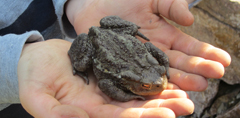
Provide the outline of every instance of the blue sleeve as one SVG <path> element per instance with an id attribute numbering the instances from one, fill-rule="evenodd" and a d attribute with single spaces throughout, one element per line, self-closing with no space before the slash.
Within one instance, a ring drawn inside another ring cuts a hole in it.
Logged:
<path id="1" fill-rule="evenodd" d="M 0 104 L 13 103 L 20 103 L 19 96 L 18 80 L 17 71 L 18 62 L 20 58 L 23 47 L 26 42 L 32 42 L 43 41 L 43 38 L 41 34 L 37 31 L 30 31 L 32 32 L 27 32 L 23 34 L 19 35 L 13 34 L 9 34 L 2 36 L 0 36 L 0 81 L 1 84 L 0 89 Z"/>
<path id="2" fill-rule="evenodd" d="M 65 12 L 64 5 L 66 4 L 67 0 L 52 0 L 53 2 L 53 4 L 55 8 L 55 12 L 57 16 L 58 22 L 59 22 L 62 33 L 68 37 L 72 38 L 76 38 L 77 35 L 74 28 L 69 21 L 67 17 Z"/>

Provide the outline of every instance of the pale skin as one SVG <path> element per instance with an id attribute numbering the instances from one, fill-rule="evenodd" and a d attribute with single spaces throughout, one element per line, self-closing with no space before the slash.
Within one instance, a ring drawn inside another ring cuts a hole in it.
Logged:
<path id="1" fill-rule="evenodd" d="M 63 118 L 78 117 L 85 118 L 89 117 L 94 118 L 102 118 L 131 117 L 137 118 L 154 117 L 173 118 L 182 115 L 187 115 L 192 113 L 194 109 L 192 101 L 188 99 L 188 95 L 182 90 L 193 91 L 202 91 L 206 89 L 208 81 L 204 78 L 221 78 L 224 73 L 224 68 L 230 64 L 231 59 L 228 53 L 220 49 L 205 43 L 199 41 L 183 33 L 165 21 L 159 14 L 182 25 L 191 25 L 193 22 L 193 17 L 187 8 L 187 4 L 185 0 L 104 0 L 70 0 L 66 6 L 66 12 L 70 22 L 72 23 L 77 33 L 87 33 L 90 26 L 98 26 L 99 20 L 103 17 L 109 15 L 117 15 L 124 19 L 135 23 L 141 26 L 141 32 L 149 38 L 152 43 L 164 51 L 170 59 L 170 78 L 167 90 L 163 91 L 160 95 L 148 97 L 146 101 L 134 100 L 127 102 L 118 102 L 111 99 L 101 92 L 97 86 L 97 81 L 92 73 L 89 77 L 90 81 L 89 85 L 85 84 L 83 79 L 72 74 L 72 69 L 70 60 L 67 53 L 70 47 L 71 43 L 66 41 L 57 39 L 28 44 L 25 45 L 19 62 L 18 69 L 19 89 L 20 99 L 23 106 L 29 113 L 35 117 L 43 118 L 47 117 L 56 118 Z"/>

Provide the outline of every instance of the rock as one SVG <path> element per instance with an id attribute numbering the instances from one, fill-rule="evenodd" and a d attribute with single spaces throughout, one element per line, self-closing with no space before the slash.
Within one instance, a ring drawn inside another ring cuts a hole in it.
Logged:
<path id="1" fill-rule="evenodd" d="M 240 103 L 236 104 L 238 105 L 235 105 L 233 109 L 231 109 L 227 112 L 223 114 L 217 116 L 216 118 L 238 118 L 240 115 Z"/>
<path id="2" fill-rule="evenodd" d="M 220 97 L 218 97 L 216 101 L 212 104 L 210 111 L 212 114 L 213 115 L 217 114 L 221 114 L 225 112 L 230 108 L 236 104 L 237 102 L 238 104 L 238 99 L 236 95 L 238 95 L 238 94 L 240 91 L 239 87 L 238 90 L 234 90 L 236 91 L 229 93 L 231 94 L 224 95 Z"/>
<path id="3" fill-rule="evenodd" d="M 208 87 L 205 91 L 201 92 L 187 92 L 189 95 L 190 99 L 194 102 L 195 108 L 194 112 L 198 118 L 199 117 L 200 117 L 205 108 L 209 107 L 210 106 L 212 101 L 216 95 L 218 91 L 219 83 L 220 80 L 214 79 L 209 79 L 208 82 Z"/>
<path id="4" fill-rule="evenodd" d="M 219 116 L 220 115 L 226 114 L 226 112 L 230 112 L 232 111 L 231 109 L 237 105 L 238 103 L 239 105 L 240 95 L 240 86 L 238 85 L 230 85 L 222 81 L 221 81 L 219 85 L 219 89 L 217 94 L 216 96 L 212 102 L 210 107 L 204 110 L 206 111 L 203 113 L 203 117 Z"/>
<path id="5" fill-rule="evenodd" d="M 240 29 L 240 8 L 239 1 L 237 2 L 232 1 L 234 0 L 202 0 L 204 1 L 197 5 L 199 6 L 197 7 L 207 12 L 215 18 L 221 22 L 227 24 L 225 25 L 229 25 L 234 28 Z"/>

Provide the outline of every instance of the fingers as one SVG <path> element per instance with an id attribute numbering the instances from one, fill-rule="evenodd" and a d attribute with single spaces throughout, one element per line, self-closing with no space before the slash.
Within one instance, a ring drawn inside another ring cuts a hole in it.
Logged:
<path id="1" fill-rule="evenodd" d="M 168 82 L 167 88 L 165 89 L 170 90 L 175 90 L 180 89 L 177 85 L 172 83 Z"/>
<path id="2" fill-rule="evenodd" d="M 147 108 L 157 108 L 158 110 L 161 108 L 166 108 L 173 111 L 176 116 L 183 115 L 191 114 L 192 113 L 194 109 L 194 105 L 191 100 L 188 99 L 188 96 L 186 92 L 181 90 L 164 90 L 160 95 L 156 96 L 149 96 L 145 98 L 149 100 L 143 101 L 135 100 L 127 102 L 121 103 L 123 102 L 119 102 L 113 101 L 112 104 L 119 106 L 123 108 L 130 108 L 134 107 Z M 168 111 L 166 111 L 166 113 L 161 114 L 164 115 L 168 114 L 172 114 Z M 136 108 L 135 110 L 137 110 Z M 182 102 L 179 102 L 180 101 Z"/>
<path id="3" fill-rule="evenodd" d="M 224 68 L 222 64 L 218 62 L 210 60 L 207 60 L 200 57 L 190 56 L 187 55 L 178 51 L 170 50 L 166 52 L 169 58 L 170 64 L 170 66 L 178 69 L 183 70 L 189 73 L 198 74 L 208 78 L 220 78 L 223 76 L 224 72 Z"/>
<path id="4" fill-rule="evenodd" d="M 176 116 L 174 112 L 171 109 L 162 107 L 160 108 L 128 108 L 126 109 L 111 105 L 106 105 L 99 107 L 95 109 L 94 108 L 94 113 L 89 113 L 92 114 L 90 117 L 99 118 L 175 118 Z"/>
<path id="5" fill-rule="evenodd" d="M 88 114 L 93 114 L 89 117 L 100 118 L 174 118 L 176 117 L 174 112 L 170 109 L 162 107 L 160 108 L 125 108 L 118 107 L 113 105 L 105 105 L 97 107 L 92 111 L 93 112 Z"/>
<path id="6" fill-rule="evenodd" d="M 180 32 L 179 33 L 183 35 L 178 35 L 179 37 L 174 39 L 172 42 L 173 42 L 172 47 L 173 50 L 178 50 L 183 52 L 189 55 L 202 57 L 202 58 L 219 62 L 225 67 L 229 66 L 231 62 L 231 58 L 229 54 L 225 51 L 221 49 L 215 47 L 209 44 L 199 41 L 192 37 L 187 35 Z"/>
<path id="7" fill-rule="evenodd" d="M 119 102 L 115 104 L 121 107 L 119 107 L 111 105 L 105 105 L 97 108 L 92 111 L 94 111 L 93 116 L 89 116 L 92 117 L 104 117 L 108 118 L 115 117 L 132 117 L 136 118 L 143 117 L 149 117 L 154 118 L 152 117 L 169 118 L 174 117 L 182 115 L 188 115 L 192 113 L 193 113 L 194 107 L 194 105 L 192 101 L 186 98 L 173 98 L 169 99 L 165 99 L 167 100 L 159 99 L 149 100 L 143 101 L 139 101 L 137 100 L 124 103 L 121 103 Z M 125 104 L 123 105 L 120 104 Z"/>
<path id="8" fill-rule="evenodd" d="M 217 48 L 207 43 L 202 42 L 184 33 L 172 26 L 168 24 L 160 27 L 156 30 L 143 30 L 144 33 L 148 35 L 151 40 L 152 43 L 156 46 L 162 50 L 166 53 L 166 50 L 173 50 L 181 52 L 187 54 L 185 55 L 200 57 L 206 60 L 210 60 L 215 61 L 220 63 L 225 67 L 229 66 L 231 62 L 231 58 L 229 54 L 225 51 L 219 48 Z M 171 55 L 171 51 L 170 53 L 166 55 Z"/>
<path id="9" fill-rule="evenodd" d="M 164 90 L 160 95 L 152 96 L 148 96 L 144 98 L 151 100 L 149 99 L 164 99 L 179 98 L 188 98 L 188 94 L 184 91 L 180 90 Z"/>
<path id="10" fill-rule="evenodd" d="M 154 13 L 158 13 L 171 20 L 172 20 L 181 25 L 188 26 L 192 24 L 194 20 L 194 18 L 190 11 L 189 12 L 188 6 L 188 2 L 187 4 L 186 0 L 154 0 L 153 5 L 153 11 Z"/>
<path id="11" fill-rule="evenodd" d="M 199 75 L 188 73 L 185 72 L 177 69 L 171 68 L 170 69 L 170 77 L 171 75 L 169 82 L 173 83 L 177 85 L 178 85 L 179 88 L 186 91 L 203 91 L 207 88 L 208 84 L 207 80 L 203 77 Z"/>
<path id="12" fill-rule="evenodd" d="M 193 113 L 194 107 L 194 105 L 192 101 L 188 99 L 184 98 L 172 98 L 170 99 L 162 100 L 162 101 L 158 99 L 152 100 L 151 100 L 147 102 L 142 105 L 143 108 L 151 108 L 160 107 L 160 108 L 162 107 L 171 109 L 176 115 L 176 116 L 183 115 L 188 115 L 192 113 Z M 182 102 L 179 102 L 180 101 Z"/>
<path id="13" fill-rule="evenodd" d="M 188 91 L 201 91 L 205 90 L 207 86 L 207 82 L 205 78 L 221 78 L 224 74 L 224 66 L 228 66 L 230 63 L 231 59 L 228 53 L 218 48 L 216 48 L 208 44 L 203 44 L 206 46 L 199 50 L 199 46 L 204 43 L 201 42 L 197 41 L 198 45 L 192 46 L 197 48 L 196 50 L 193 48 L 188 50 L 188 45 L 195 40 L 197 40 L 190 37 L 186 35 L 185 39 L 184 37 L 183 39 L 181 35 L 178 35 L 180 39 L 173 40 L 173 50 L 169 50 L 167 47 L 160 43 L 156 42 L 152 42 L 155 46 L 159 47 L 162 50 L 168 55 L 171 68 L 170 69 L 170 82 L 174 83 L 174 84 L 178 85 L 179 88 Z M 173 89 L 177 87 L 173 85 L 168 89 Z M 182 42 L 179 40 L 183 40 Z"/>
<path id="14" fill-rule="evenodd" d="M 119 114 L 120 117 L 127 117 L 142 118 L 175 118 L 176 116 L 174 112 L 170 109 L 162 107 L 163 108 L 132 108 L 126 109 Z"/>

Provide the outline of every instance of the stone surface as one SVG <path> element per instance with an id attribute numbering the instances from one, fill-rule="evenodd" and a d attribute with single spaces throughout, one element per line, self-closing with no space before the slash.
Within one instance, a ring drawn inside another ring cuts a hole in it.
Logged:
<path id="1" fill-rule="evenodd" d="M 220 81 L 216 79 L 209 79 L 208 82 L 208 87 L 205 91 L 201 92 L 186 92 L 189 94 L 190 98 L 194 103 L 195 107 L 195 110 L 194 111 L 197 117 L 200 117 L 202 112 L 205 108 L 209 107 L 212 101 L 216 95 L 218 91 L 218 89 L 219 85 L 218 87 Z"/>
<path id="2" fill-rule="evenodd" d="M 198 5 L 198 9 L 199 8 L 207 12 L 219 21 L 231 26 L 231 27 L 240 29 L 240 9 L 239 2 L 235 2 L 232 0 L 204 0 Z"/>
<path id="3" fill-rule="evenodd" d="M 240 115 L 240 111 L 239 113 L 240 109 L 240 103 L 238 103 L 238 104 L 234 106 L 235 107 L 231 109 L 227 112 L 223 114 L 217 116 L 216 118 L 238 118 Z"/>
<path id="4" fill-rule="evenodd" d="M 219 85 L 219 87 L 218 92 L 216 96 L 211 103 L 211 104 L 212 105 L 205 109 L 205 110 L 202 117 L 208 117 L 221 115 L 222 116 L 228 112 L 230 113 L 234 107 L 238 106 L 240 98 L 240 86 L 238 85 L 230 85 L 222 81 L 221 81 Z"/>
<path id="5" fill-rule="evenodd" d="M 209 85 L 206 91 L 202 92 L 188 92 L 191 100 L 195 103 L 195 110 L 194 114 L 187 116 L 181 116 L 187 118 L 204 118 L 208 117 L 215 118 L 227 118 L 231 117 L 234 118 L 239 117 L 240 113 L 240 60 L 240 2 L 233 2 L 233 0 L 204 0 L 190 10 L 193 14 L 195 18 L 194 24 L 188 27 L 184 27 L 171 22 L 169 23 L 173 24 L 182 31 L 199 40 L 205 42 L 209 43 L 226 51 L 231 55 L 232 61 L 230 66 L 225 69 L 225 74 L 222 78 L 218 80 L 214 79 L 208 79 Z"/>

